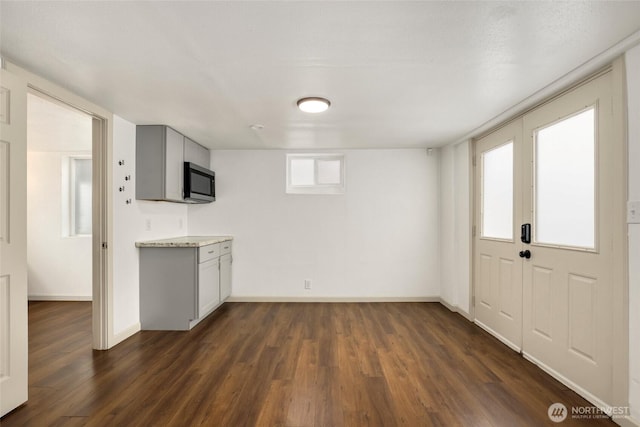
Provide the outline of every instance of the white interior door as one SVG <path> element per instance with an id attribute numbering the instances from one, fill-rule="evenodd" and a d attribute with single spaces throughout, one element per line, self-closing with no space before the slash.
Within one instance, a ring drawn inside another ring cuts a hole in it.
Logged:
<path id="1" fill-rule="evenodd" d="M 523 169 L 527 194 L 524 198 L 523 221 L 532 224 L 531 258 L 523 262 L 523 354 L 557 376 L 567 380 L 592 401 L 612 402 L 613 291 L 613 229 L 618 210 L 614 204 L 613 153 L 611 73 L 607 73 L 526 115 L 523 122 L 524 134 L 528 136 Z"/>
<path id="2" fill-rule="evenodd" d="M 520 155 L 522 130 L 520 119 L 481 139 L 476 142 L 476 192 L 478 196 L 478 207 L 476 211 L 475 262 L 474 274 L 476 287 L 475 298 L 476 323 L 516 350 L 521 350 L 522 341 L 522 263 L 518 257 L 521 245 L 516 231 L 519 227 L 519 220 L 522 216 Z"/>
<path id="3" fill-rule="evenodd" d="M 26 230 L 26 116 L 27 86 L 26 81 L 0 68 L 0 417 L 27 401 L 28 392 L 27 305 Z"/>

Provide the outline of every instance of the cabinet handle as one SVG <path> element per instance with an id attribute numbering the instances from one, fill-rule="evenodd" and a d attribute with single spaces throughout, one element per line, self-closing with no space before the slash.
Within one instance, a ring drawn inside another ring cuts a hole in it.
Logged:
<path id="1" fill-rule="evenodd" d="M 212 251 L 208 251 L 208 254 L 213 254 L 214 252 L 214 250 L 210 250 Z"/>

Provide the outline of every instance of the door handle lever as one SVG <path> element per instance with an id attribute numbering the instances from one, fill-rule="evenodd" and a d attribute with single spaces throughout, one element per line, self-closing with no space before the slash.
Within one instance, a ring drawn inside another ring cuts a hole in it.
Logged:
<path id="1" fill-rule="evenodd" d="M 519 251 L 519 256 L 522 258 L 530 259 L 531 258 L 531 254 L 530 250 Z"/>

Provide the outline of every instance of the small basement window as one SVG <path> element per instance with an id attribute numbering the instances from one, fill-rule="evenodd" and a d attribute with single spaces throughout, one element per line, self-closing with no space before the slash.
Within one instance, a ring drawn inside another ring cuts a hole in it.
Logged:
<path id="1" fill-rule="evenodd" d="M 287 154 L 287 172 L 286 193 L 291 194 L 343 194 L 345 189 L 344 154 Z"/>

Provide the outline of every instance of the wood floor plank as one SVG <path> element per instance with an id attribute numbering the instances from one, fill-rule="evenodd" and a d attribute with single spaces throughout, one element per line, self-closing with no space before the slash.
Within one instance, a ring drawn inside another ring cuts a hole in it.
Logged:
<path id="1" fill-rule="evenodd" d="M 107 352 L 91 350 L 91 302 L 30 302 L 29 307 L 29 402 L 1 419 L 2 426 L 239 426 L 523 426 L 554 425 L 547 416 L 548 405 L 561 401 L 567 408 L 592 405 L 476 326 L 436 303 L 365 303 L 359 304 L 229 303 L 188 332 L 141 331 Z M 568 418 L 562 425 L 614 425 L 609 419 L 582 420 Z"/>

